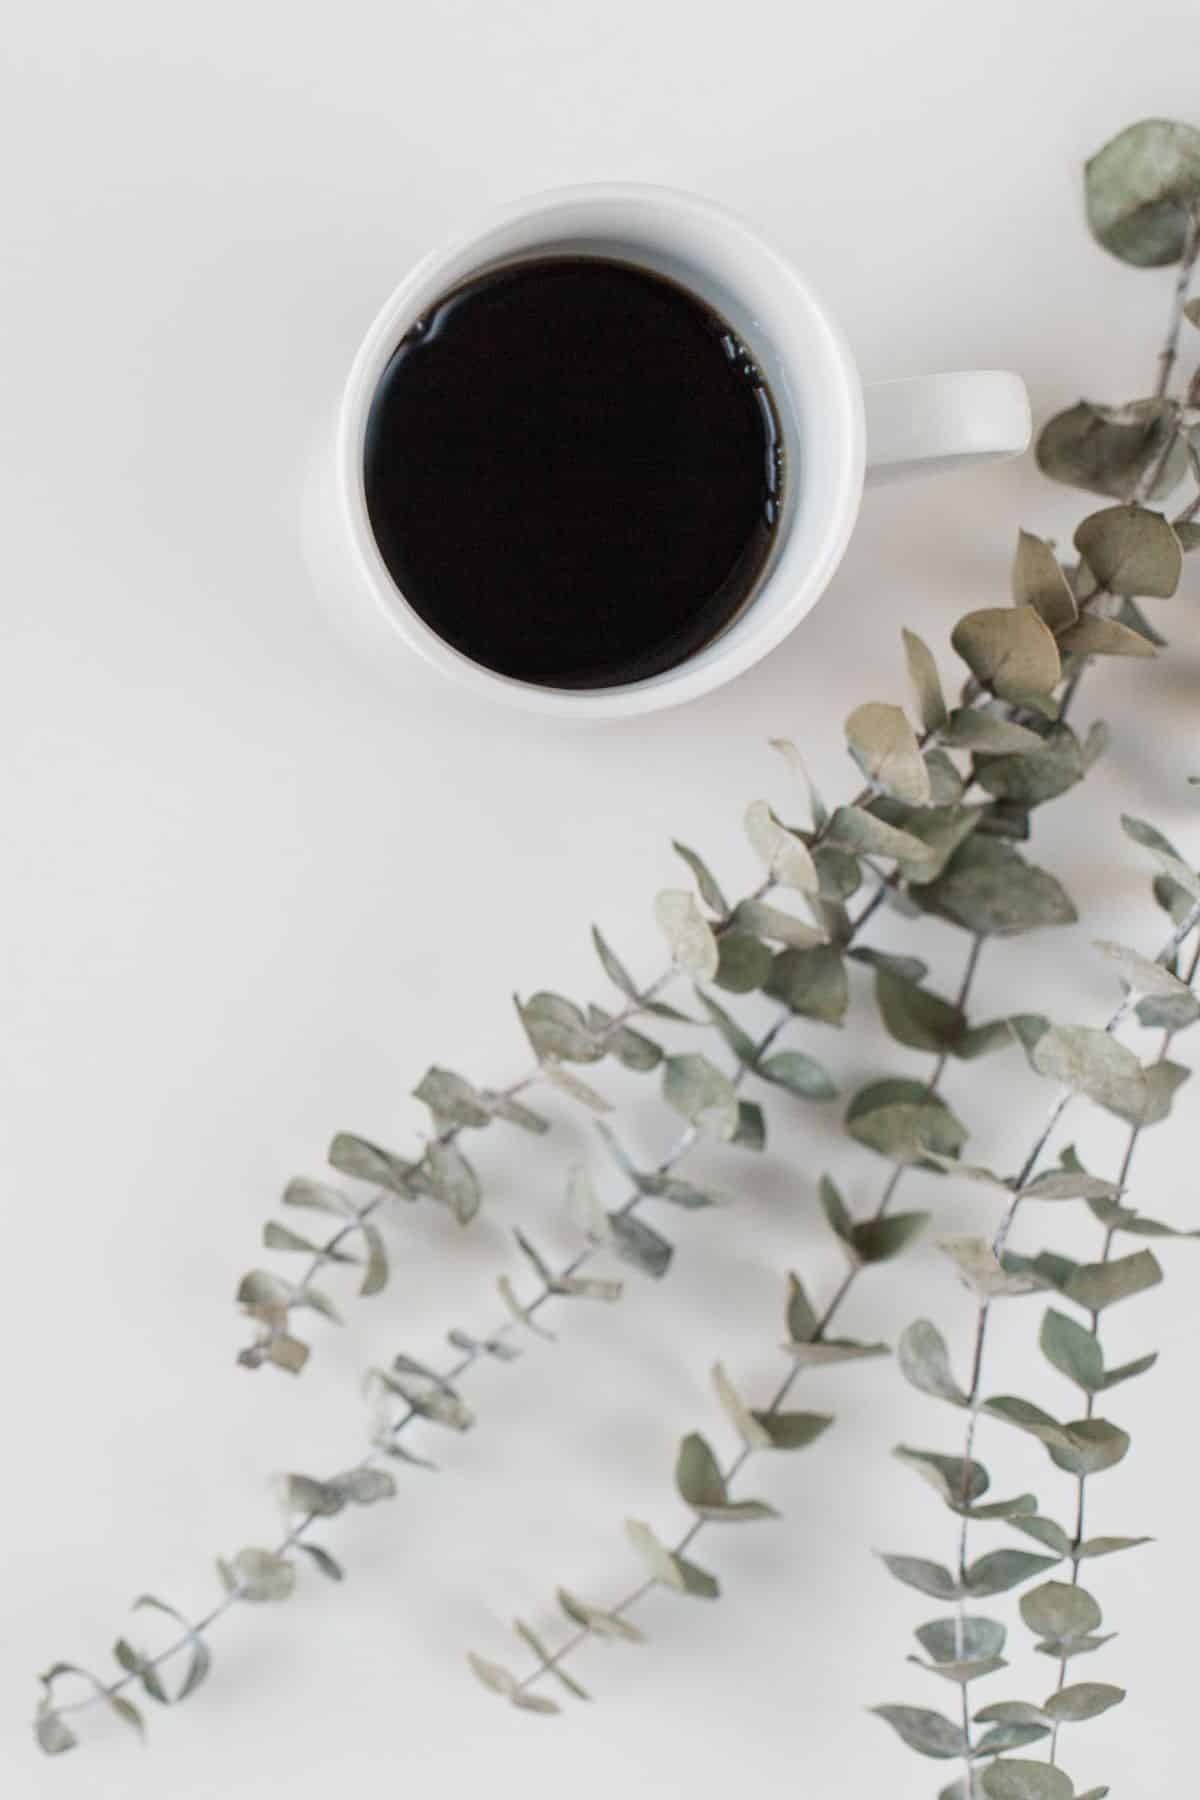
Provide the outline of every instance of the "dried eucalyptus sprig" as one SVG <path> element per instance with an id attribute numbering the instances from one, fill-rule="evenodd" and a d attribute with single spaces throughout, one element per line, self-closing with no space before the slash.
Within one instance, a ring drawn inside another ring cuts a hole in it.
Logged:
<path id="1" fill-rule="evenodd" d="M 942 1244 L 978 1301 L 970 1379 L 960 1386 L 944 1336 L 926 1319 L 909 1326 L 898 1347 L 901 1370 L 917 1389 L 965 1412 L 966 1423 L 961 1456 L 901 1447 L 896 1455 L 932 1485 L 959 1520 L 956 1569 L 910 1556 L 884 1556 L 891 1574 L 921 1592 L 954 1605 L 954 1614 L 919 1628 L 916 1635 L 929 1660 L 911 1659 L 960 1688 L 961 1723 L 926 1708 L 888 1705 L 875 1709 L 911 1747 L 928 1756 L 964 1761 L 964 1778 L 943 1790 L 941 1800 L 1024 1794 L 1031 1800 L 1056 1800 L 1074 1790 L 1055 1765 L 1059 1726 L 1097 1716 L 1124 1699 L 1124 1691 L 1108 1683 L 1066 1681 L 1069 1660 L 1102 1646 L 1100 1607 L 1079 1582 L 1081 1561 L 1139 1546 L 1146 1537 L 1084 1535 L 1086 1482 L 1122 1460 L 1130 1448 L 1128 1433 L 1095 1413 L 1096 1396 L 1152 1368 L 1156 1352 L 1108 1369 L 1100 1341 L 1102 1315 L 1113 1305 L 1161 1282 L 1162 1268 L 1149 1248 L 1113 1260 L 1112 1247 L 1120 1231 L 1139 1238 L 1197 1237 L 1131 1210 L 1124 1197 L 1141 1132 L 1168 1116 L 1173 1094 L 1188 1073 L 1166 1055 L 1175 1034 L 1200 1018 L 1193 986 L 1200 957 L 1198 944 L 1182 980 L 1171 971 L 1181 948 L 1200 925 L 1200 882 L 1155 832 L 1154 847 L 1171 858 L 1169 899 L 1179 917 L 1155 961 L 1106 942 L 1099 947 L 1114 959 L 1128 991 L 1104 1029 L 1049 1026 L 1030 1041 L 1031 1066 L 1061 1084 L 1058 1097 L 1017 1174 L 1009 1180 L 982 1168 L 963 1172 L 1004 1192 L 1007 1199 L 993 1239 L 953 1238 Z M 1085 1393 L 1084 1416 L 1064 1423 L 1028 1399 L 1006 1395 L 983 1398 L 982 1380 L 989 1325 L 996 1304 L 1048 1289 L 1087 1314 L 1088 1326 L 1052 1306 L 1043 1318 L 1039 1343 L 1047 1360 Z M 1022 1585 L 1069 1558 L 1070 1581 L 1046 1580 L 1021 1598 L 1021 1615 L 1040 1640 L 1036 1648 L 1059 1662 L 1058 1686 L 1043 1702 L 1001 1701 L 971 1712 L 970 1684 L 1004 1668 L 1005 1624 L 967 1612 L 968 1602 Z M 1077 1484 L 1073 1532 L 1040 1512 L 1033 1494 L 984 1503 L 991 1476 L 973 1453 L 981 1413 L 1034 1435 Z M 1005 1249 L 1017 1211 L 1029 1203 L 1060 1203 L 1084 1202 L 1106 1231 L 1099 1261 L 1083 1264 L 1051 1252 L 1019 1257 Z M 1131 1127 L 1119 1169 L 1111 1181 L 1089 1174 L 1071 1148 L 1044 1174 L 1036 1167 L 1068 1107 L 1080 1096 L 1115 1113 Z M 968 1552 L 973 1521 L 1006 1522 L 1050 1553 L 999 1550 L 972 1561 Z M 1146 1068 L 1115 1034 L 1134 1014 L 1142 1025 L 1164 1027 L 1163 1050 Z M 1049 1765 L 996 1758 L 1050 1736 Z M 1148 829 L 1132 820 L 1133 834 L 1144 840 Z"/>

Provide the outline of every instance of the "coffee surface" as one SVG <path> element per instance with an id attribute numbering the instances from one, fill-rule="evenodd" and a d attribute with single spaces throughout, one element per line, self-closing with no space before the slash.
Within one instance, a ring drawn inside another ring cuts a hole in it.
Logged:
<path id="1" fill-rule="evenodd" d="M 407 601 L 438 635 L 479 665 L 528 682 L 580 690 L 637 682 L 683 662 L 721 632 L 748 598 L 767 559 L 780 503 L 782 451 L 774 407 L 762 377 L 726 323 L 683 287 L 644 270 L 600 257 L 558 256 L 520 262 L 483 274 L 444 296 L 401 341 L 381 379 L 369 415 L 364 454 L 365 493 L 371 526 L 385 564 Z"/>

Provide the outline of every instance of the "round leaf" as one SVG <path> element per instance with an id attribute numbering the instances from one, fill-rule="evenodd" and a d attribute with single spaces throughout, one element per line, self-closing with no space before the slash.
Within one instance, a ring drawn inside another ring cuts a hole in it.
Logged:
<path id="1" fill-rule="evenodd" d="M 1085 194 L 1088 225 L 1100 244 L 1122 260 L 1143 268 L 1177 262 L 1183 254 L 1196 207 L 1200 204 L 1200 132 L 1189 125 L 1150 118 L 1130 126 L 1105 145 L 1085 166 Z"/>

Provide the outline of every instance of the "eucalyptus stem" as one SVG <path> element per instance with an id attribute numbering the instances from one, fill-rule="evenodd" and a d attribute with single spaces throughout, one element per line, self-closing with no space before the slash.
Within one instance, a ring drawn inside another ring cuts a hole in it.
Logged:
<path id="1" fill-rule="evenodd" d="M 1080 1473 L 1077 1477 L 1076 1508 L 1072 1549 L 1070 1585 L 1078 1585 L 1081 1558 L 1078 1553 L 1084 1537 L 1087 1475 Z M 1120 1190 L 1125 1191 L 1145 1126 L 1139 1121 L 1130 1128 L 1116 1183 Z M 1182 979 L 1189 988 L 1194 986 L 1200 967 L 1200 939 L 1198 939 Z M 1119 1225 L 1112 1222 L 1105 1227 L 1100 1262 L 1108 1263 Z M 1168 1028 L 1163 1032 L 1158 1061 L 1165 1061 L 1179 1028 Z M 1056 1764 L 1060 1723 L 1056 1720 L 1052 1727 L 1048 1759 L 1051 1764 Z M 1061 1691 L 1066 1682 L 1067 1660 L 1060 1658 L 1056 1691 Z M 1092 1419 L 1095 1409 L 1095 1394 L 1089 1390 L 1085 1399 L 1085 1416 Z M 1091 1335 L 1100 1340 L 1100 1314 L 1093 1311 L 1090 1327 Z"/>
<path id="2" fill-rule="evenodd" d="M 973 1454 L 981 1404 L 981 1388 L 992 1301 L 983 1295 L 978 1308 L 966 1406 L 967 1415 L 962 1454 L 962 1511 L 958 1549 L 958 1642 L 963 1643 L 970 1520 L 966 1510 Z M 1034 1173 L 1050 1138 L 1077 1093 L 1065 1087 L 1053 1103 L 1046 1122 L 1037 1134 L 1012 1184 L 1011 1196 L 992 1242 L 993 1252 L 999 1261 L 1023 1198 L 1023 1191 Z M 1200 900 L 1196 900 L 1173 930 L 1153 961 L 1163 968 L 1170 965 L 1192 932 L 1200 926 Z M 972 1748 L 967 1683 L 962 1683 L 964 1755 L 968 1796 L 972 1793 L 974 1752 Z M 1107 1035 L 1115 1034 L 1137 1003 L 1132 989 L 1111 1015 L 1103 1029 Z M 1123 1189 L 1143 1126 L 1132 1126 L 1116 1186 Z M 1075 1551 L 1082 1540 L 1084 1509 L 1084 1476 L 1078 1476 Z M 1107 1260 L 1114 1233 L 1111 1226 L 1106 1234 L 1103 1260 Z M 1200 945 L 1187 977 L 1189 987 L 1195 977 Z M 1079 1558 L 1072 1558 L 1072 1585 L 1078 1582 Z M 1053 1727 L 1050 1761 L 1054 1761 L 1058 1726 Z M 1065 1658 L 1059 1670 L 1059 1689 L 1065 1681 Z M 1098 1314 L 1092 1313 L 1093 1336 L 1098 1334 Z M 1093 1405 L 1089 1394 L 1086 1416 L 1092 1417 Z M 1167 1033 L 1165 1043 L 1169 1043 L 1172 1033 Z"/>

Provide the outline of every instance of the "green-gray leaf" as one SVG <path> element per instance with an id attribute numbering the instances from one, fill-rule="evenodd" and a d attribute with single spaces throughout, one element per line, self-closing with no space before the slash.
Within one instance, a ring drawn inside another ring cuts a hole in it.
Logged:
<path id="1" fill-rule="evenodd" d="M 722 933 L 718 941 L 718 966 L 713 978 L 718 986 L 732 993 L 748 993 L 762 988 L 772 974 L 773 962 L 772 953 L 762 941 L 747 931 L 732 929 Z"/>
<path id="2" fill-rule="evenodd" d="M 922 1163 L 927 1150 L 942 1156 L 956 1157 L 966 1141 L 967 1132 L 940 1097 L 931 1094 L 923 1083 L 902 1079 L 887 1079 L 864 1086 L 852 1099 L 846 1115 L 846 1129 L 854 1140 L 899 1163 Z"/>
<path id="3" fill-rule="evenodd" d="M 256 1547 L 247 1547 L 238 1551 L 232 1560 L 231 1567 L 237 1593 L 241 1599 L 255 1603 L 280 1601 L 289 1597 L 293 1591 L 295 1583 L 295 1565 L 271 1551 Z"/>
<path id="4" fill-rule="evenodd" d="M 1120 1703 L 1126 1696 L 1126 1690 L 1114 1685 L 1097 1682 L 1083 1682 L 1060 1689 L 1045 1701 L 1043 1709 L 1055 1722 L 1081 1722 L 1098 1716 Z"/>
<path id="5" fill-rule="evenodd" d="M 840 1024 L 847 1010 L 849 994 L 845 965 L 841 953 L 833 945 L 818 945 L 808 949 L 786 949 L 778 953 L 771 962 L 765 984 L 768 994 L 782 1001 L 797 1015 L 813 1018 L 829 1024 Z"/>
<path id="6" fill-rule="evenodd" d="M 947 1600 L 957 1597 L 959 1589 L 954 1577 L 946 1567 L 923 1558 L 881 1553 L 881 1559 L 891 1574 L 901 1582 L 933 1598 Z"/>
<path id="7" fill-rule="evenodd" d="M 1020 529 L 1012 568 L 1011 583 L 1014 605 L 1032 606 L 1053 633 L 1065 629 L 1076 618 L 1076 605 L 1068 580 L 1051 547 L 1041 538 Z"/>
<path id="8" fill-rule="evenodd" d="M 592 926 L 592 939 L 595 950 L 605 972 L 613 983 L 627 998 L 635 1000 L 639 998 L 639 991 L 632 976 L 607 942 L 597 927 Z"/>
<path id="9" fill-rule="evenodd" d="M 919 890 L 918 898 L 924 907 L 980 935 L 1014 935 L 1043 927 L 1075 923 L 1076 908 L 1056 878 L 1026 861 L 1013 847 L 1001 840 L 973 835 L 957 850 L 939 880 Z"/>
<path id="10" fill-rule="evenodd" d="M 459 1223 L 465 1225 L 477 1214 L 481 1201 L 481 1192 L 478 1179 L 472 1166 L 453 1143 L 434 1141 L 428 1146 L 427 1160 L 434 1197 L 448 1208 Z"/>
<path id="11" fill-rule="evenodd" d="M 746 810 L 745 829 L 751 845 L 762 859 L 773 881 L 806 893 L 817 893 L 819 882 L 810 852 L 802 840 L 781 824 L 765 801 L 756 801 Z"/>
<path id="12" fill-rule="evenodd" d="M 654 907 L 656 921 L 668 943 L 676 966 L 696 979 L 709 980 L 716 975 L 719 959 L 716 938 L 710 925 L 701 913 L 692 894 L 685 890 L 664 890 L 656 896 Z"/>
<path id="13" fill-rule="evenodd" d="M 927 1709 L 896 1705 L 873 1706 L 870 1710 L 890 1724 L 905 1743 L 920 1754 L 937 1759 L 955 1758 L 965 1754 L 966 1740 L 962 1727 L 936 1712 Z"/>
<path id="14" fill-rule="evenodd" d="M 1120 595 L 1139 595 L 1162 598 L 1170 597 L 1177 589 L 1182 570 L 1182 547 L 1164 515 L 1137 505 L 1119 505 L 1101 510 L 1082 521 L 1075 532 L 1074 543 L 1104 589 Z"/>
<path id="15" fill-rule="evenodd" d="M 768 1056 L 756 1065 L 756 1073 L 762 1078 L 802 1098 L 821 1101 L 835 1098 L 837 1090 L 827 1070 L 814 1058 L 803 1052 L 792 1050 L 784 1050 Z"/>
<path id="16" fill-rule="evenodd" d="M 978 1616 L 965 1616 L 960 1618 L 948 1618 L 932 1621 L 916 1629 L 915 1635 L 934 1663 L 953 1663 L 962 1656 L 975 1659 L 998 1657 L 1003 1651 L 1007 1635 L 1005 1626 L 1001 1622 Z"/>
<path id="17" fill-rule="evenodd" d="M 716 1598 L 719 1594 L 719 1584 L 713 1576 L 684 1557 L 667 1549 L 648 1525 L 635 1519 L 627 1519 L 626 1530 L 632 1544 L 642 1557 L 653 1579 L 681 1593 L 704 1598 Z"/>
<path id="18" fill-rule="evenodd" d="M 962 1035 L 965 1021 L 960 1010 L 923 987 L 882 969 L 876 975 L 876 998 L 884 1025 L 892 1037 L 907 1047 L 938 1054 L 955 1046 Z"/>
<path id="19" fill-rule="evenodd" d="M 730 1140 L 737 1126 L 737 1095 L 731 1080 L 701 1053 L 692 1052 L 665 1058 L 664 1066 L 663 1097 L 670 1106 L 696 1127 L 704 1135 L 720 1140 Z"/>
<path id="20" fill-rule="evenodd" d="M 950 1365 L 948 1347 L 940 1331 L 929 1320 L 917 1320 L 903 1332 L 897 1346 L 897 1357 L 902 1373 L 913 1386 L 930 1395 L 947 1401 L 956 1406 L 966 1406 L 968 1397 L 955 1379 Z"/>
<path id="21" fill-rule="evenodd" d="M 946 721 L 947 711 L 935 660 L 923 639 L 911 630 L 903 629 L 902 636 L 910 678 L 916 693 L 922 725 L 926 732 L 937 732 Z"/>
<path id="22" fill-rule="evenodd" d="M 699 855 L 677 840 L 673 840 L 672 847 L 685 863 L 695 878 L 702 899 L 718 917 L 724 918 L 730 910 L 721 888 L 703 860 Z"/>
<path id="23" fill-rule="evenodd" d="M 1086 1393 L 1096 1393 L 1104 1384 L 1103 1354 L 1098 1339 L 1072 1319 L 1054 1309 L 1048 1309 L 1045 1315 L 1040 1334 L 1041 1347 L 1048 1360 Z"/>
<path id="24" fill-rule="evenodd" d="M 1060 1558 L 1011 1549 L 1003 1549 L 985 1554 L 974 1561 L 967 1569 L 964 1591 L 976 1597 L 984 1597 L 1010 1590 L 1054 1565 Z"/>
<path id="25" fill-rule="evenodd" d="M 567 1062 L 590 1063 L 602 1060 L 604 1047 L 598 1044 L 580 1008 L 563 996 L 543 991 L 534 994 L 527 1002 L 515 1001 L 518 1013 L 535 1054 L 539 1060 L 550 1058 Z"/>
<path id="26" fill-rule="evenodd" d="M 815 1339 L 819 1328 L 819 1319 L 798 1276 L 793 1273 L 788 1274 L 788 1298 L 786 1310 L 786 1324 L 790 1339 L 796 1343 L 810 1342 Z"/>
<path id="27" fill-rule="evenodd" d="M 837 809 L 830 822 L 827 833 L 828 841 L 850 851 L 876 855 L 907 863 L 924 864 L 934 861 L 934 852 L 911 832 L 894 827 L 858 806 L 844 806 Z"/>
<path id="28" fill-rule="evenodd" d="M 1100 1263 L 1077 1266 L 1069 1276 L 1064 1288 L 1066 1296 L 1089 1311 L 1097 1312 L 1159 1284 L 1163 1280 L 1162 1268 L 1152 1251 L 1146 1249 L 1123 1258 L 1113 1259 Z"/>
<path id="29" fill-rule="evenodd" d="M 617 1256 L 653 1279 L 660 1279 L 666 1274 L 674 1253 L 670 1242 L 634 1214 L 621 1211 L 608 1213 L 613 1248 Z"/>
<path id="30" fill-rule="evenodd" d="M 1053 1026 L 1037 1040 L 1029 1055 L 1034 1070 L 1112 1111 L 1140 1110 L 1146 1103 L 1146 1085 L 1142 1066 L 1132 1051 L 1107 1032 L 1082 1026 Z"/>
<path id="31" fill-rule="evenodd" d="M 414 1199 L 420 1190 L 416 1179 L 416 1167 L 363 1138 L 347 1133 L 337 1133 L 329 1144 L 328 1157 L 329 1164 L 341 1172 L 378 1185 L 409 1199 Z"/>
<path id="32" fill-rule="evenodd" d="M 1027 1626 L 1037 1637 L 1048 1640 L 1058 1640 L 1091 1634 L 1098 1629 L 1103 1619 L 1099 1603 L 1080 1584 L 1049 1580 L 1023 1596 L 1019 1603 L 1022 1617 Z"/>
<path id="33" fill-rule="evenodd" d="M 1085 193 L 1088 225 L 1100 244 L 1122 260 L 1140 267 L 1161 266 L 1181 259 L 1200 197 L 1200 132 L 1188 125 L 1161 119 L 1148 119 L 1127 127 L 1092 157 L 1085 167 Z"/>
<path id="34" fill-rule="evenodd" d="M 1044 1762 L 1007 1757 L 993 1762 L 982 1774 L 982 1789 L 988 1800 L 1072 1800 L 1074 1789 L 1070 1779 L 1061 1769 Z"/>
<path id="35" fill-rule="evenodd" d="M 1002 699 L 1023 703 L 1028 695 L 1050 695 L 1062 675 L 1059 656 L 1053 633 L 1033 606 L 1025 605 L 1004 608 L 987 608 L 968 613 L 954 627 L 951 643 L 979 681 Z"/>
<path id="36" fill-rule="evenodd" d="M 1048 419 L 1037 438 L 1036 455 L 1039 468 L 1048 478 L 1117 500 L 1126 500 L 1133 489 L 1151 470 L 1159 470 L 1148 497 L 1158 499 L 1171 492 L 1187 469 L 1186 444 L 1180 435 L 1163 462 L 1164 450 L 1176 431 L 1176 409 L 1173 401 L 1155 397 L 1112 408 L 1082 401 Z M 1060 636 L 1072 619 L 1065 614 L 1059 624 L 1046 619 Z"/>
<path id="37" fill-rule="evenodd" d="M 867 702 L 855 708 L 846 721 L 846 735 L 851 752 L 863 773 L 880 789 L 904 803 L 921 806 L 930 801 L 930 779 L 914 733 L 902 709 L 894 705 L 877 702 Z"/>

